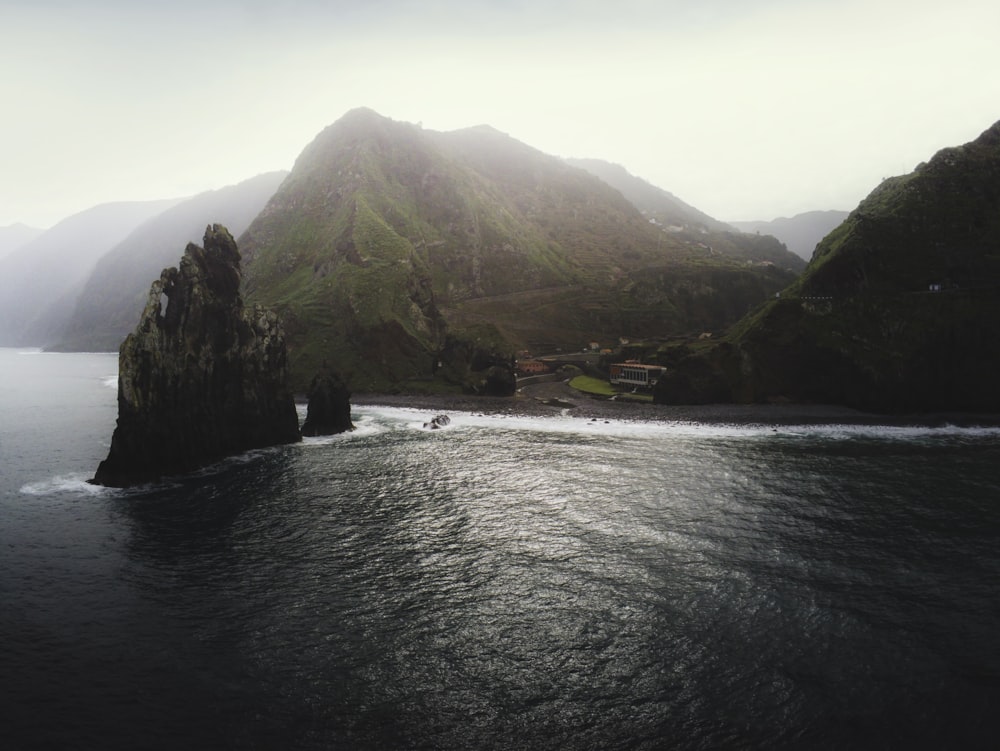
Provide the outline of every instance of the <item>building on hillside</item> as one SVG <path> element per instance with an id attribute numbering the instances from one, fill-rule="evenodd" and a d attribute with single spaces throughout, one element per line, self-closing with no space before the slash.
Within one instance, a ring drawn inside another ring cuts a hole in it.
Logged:
<path id="1" fill-rule="evenodd" d="M 519 359 L 516 363 L 516 370 L 518 375 L 535 375 L 544 374 L 550 372 L 550 368 L 548 364 L 540 360 L 534 359 Z"/>
<path id="2" fill-rule="evenodd" d="M 610 383 L 613 385 L 628 386 L 636 388 L 652 388 L 666 369 L 662 366 L 646 365 L 631 361 L 627 361 L 623 363 L 615 363 L 610 366 Z"/>

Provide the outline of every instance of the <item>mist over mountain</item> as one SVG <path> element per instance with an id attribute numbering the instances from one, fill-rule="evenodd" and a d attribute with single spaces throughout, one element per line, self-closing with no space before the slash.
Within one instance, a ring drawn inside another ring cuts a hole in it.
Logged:
<path id="1" fill-rule="evenodd" d="M 119 202 L 99 205 L 65 219 L 0 260 L 0 346 L 43 346 L 50 343 L 59 335 L 74 306 L 76 293 L 100 256 L 119 242 L 143 222 L 177 203 L 179 198 L 159 201 Z"/>
<path id="2" fill-rule="evenodd" d="M 673 363 L 672 373 L 658 384 L 657 399 L 666 402 L 795 400 L 832 403 L 885 412 L 951 410 L 1000 412 L 996 375 L 1000 367 L 1000 230 L 1000 121 L 971 143 L 943 150 L 909 174 L 885 180 L 819 244 L 805 273 L 776 299 L 739 323 L 723 343 L 697 352 L 678 349 L 661 354 Z"/>
<path id="3" fill-rule="evenodd" d="M 832 210 L 806 212 L 789 218 L 783 217 L 768 221 L 738 221 L 730 223 L 742 232 L 772 235 L 786 245 L 789 250 L 807 261 L 811 259 L 817 244 L 831 231 L 847 218 L 849 212 Z"/>
<path id="4" fill-rule="evenodd" d="M 710 216 L 687 204 L 668 191 L 653 185 L 629 173 L 623 166 L 600 159 L 588 158 L 567 158 L 566 163 L 582 169 L 598 177 L 622 193 L 643 215 L 656 220 L 661 224 L 691 231 L 705 231 L 732 232 L 733 227 Z"/>
<path id="5" fill-rule="evenodd" d="M 292 374 L 300 384 L 327 361 L 342 371 L 354 389 L 432 388 L 431 381 L 469 388 L 489 368 L 508 361 L 516 349 L 578 348 L 590 341 L 617 342 L 619 338 L 722 327 L 795 277 L 792 272 L 725 256 L 702 242 L 686 241 L 649 222 L 620 192 L 594 176 L 484 125 L 444 134 L 385 118 L 368 109 L 354 110 L 323 131 L 302 152 L 289 176 L 240 240 L 247 298 L 281 310 L 288 333 Z"/>
<path id="6" fill-rule="evenodd" d="M 27 225 L 20 223 L 19 223 L 0 228 L 0 260 L 42 234 L 45 230 L 27 226 Z"/>
<path id="7" fill-rule="evenodd" d="M 207 225 L 222 223 L 235 235 L 244 231 L 261 210 L 288 172 L 273 172 L 257 176 L 232 186 L 202 193 L 182 201 L 143 223 L 99 259 L 80 290 L 71 315 L 59 337 L 49 348 L 62 351 L 116 351 L 124 338 L 134 327 L 143 309 L 150 286 L 164 268 L 177 265 L 178 251 L 190 242 L 199 243 Z"/>
<path id="8" fill-rule="evenodd" d="M 715 219 L 683 202 L 671 193 L 655 186 L 631 174 L 622 166 L 597 159 L 566 159 L 568 163 L 590 172 L 622 193 L 642 214 L 667 232 L 686 243 L 696 243 L 722 255 L 754 262 L 769 262 L 797 272 L 805 268 L 805 263 L 782 244 L 782 239 L 763 233 L 750 234 Z"/>
<path id="9" fill-rule="evenodd" d="M 610 347 L 622 339 L 679 336 L 721 331 L 793 279 L 799 261 L 774 238 L 738 232 L 615 166 L 588 160 L 627 189 L 628 195 L 593 173 L 526 145 L 487 125 L 442 134 L 359 108 L 325 129 L 303 150 L 290 174 L 275 173 L 187 199 L 150 205 L 115 232 L 99 233 L 100 223 L 72 217 L 0 262 L 7 272 L 0 316 L 5 342 L 64 350 L 114 350 L 133 325 L 152 279 L 175 261 L 176 247 L 198 239 L 207 223 L 223 223 L 240 239 L 247 299 L 279 309 L 287 327 L 292 380 L 301 389 L 325 362 L 341 372 L 355 390 L 505 389 L 514 352 L 578 349 L 593 342 Z M 100 206 L 81 216 L 104 213 Z"/>

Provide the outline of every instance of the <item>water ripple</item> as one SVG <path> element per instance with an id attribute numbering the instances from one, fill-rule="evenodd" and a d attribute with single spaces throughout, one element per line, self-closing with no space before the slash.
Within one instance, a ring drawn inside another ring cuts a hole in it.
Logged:
<path id="1" fill-rule="evenodd" d="M 610 749 L 900 746 L 947 739 L 970 747 L 995 725 L 987 709 L 1000 699 L 995 584 L 1000 578 L 995 432 L 809 426 L 791 429 L 545 420 L 456 413 L 448 430 L 424 431 L 429 412 L 365 408 L 352 433 L 244 455 L 199 473 L 133 491 L 104 491 L 70 475 L 19 485 L 21 505 L 6 503 L 2 624 L 16 659 L 0 654 L 4 674 L 31 674 L 17 707 L 48 707 L 87 744 L 105 747 L 597 748 Z M 30 730 L 56 747 L 73 738 L 32 725 Z M 174 719 L 161 736 L 150 737 L 166 715 Z"/>

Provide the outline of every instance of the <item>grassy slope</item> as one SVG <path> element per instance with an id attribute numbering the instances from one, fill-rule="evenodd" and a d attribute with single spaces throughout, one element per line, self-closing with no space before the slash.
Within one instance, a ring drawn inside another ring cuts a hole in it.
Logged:
<path id="1" fill-rule="evenodd" d="M 494 339 L 506 340 L 506 349 L 580 346 L 581 342 L 730 323 L 744 312 L 748 294 L 756 301 L 787 284 L 791 277 L 708 254 L 703 248 L 664 236 L 616 191 L 590 175 L 485 127 L 442 135 L 357 110 L 326 130 L 302 153 L 290 177 L 239 242 L 245 256 L 245 288 L 250 299 L 280 308 L 289 329 L 293 378 L 303 383 L 324 358 L 336 363 L 354 388 L 385 390 L 417 386 L 434 372 L 465 372 L 459 363 L 436 364 L 443 349 L 472 356 L 473 348 L 448 345 L 448 334 L 489 327 L 489 351 L 501 356 Z M 729 301 L 725 289 L 745 289 Z"/>

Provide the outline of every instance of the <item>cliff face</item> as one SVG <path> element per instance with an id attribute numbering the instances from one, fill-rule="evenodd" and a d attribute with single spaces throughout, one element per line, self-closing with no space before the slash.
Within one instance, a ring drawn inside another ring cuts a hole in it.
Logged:
<path id="1" fill-rule="evenodd" d="M 656 397 L 659 402 L 792 400 L 841 404 L 879 412 L 959 410 L 1000 412 L 1000 391 L 996 387 L 996 373 L 1000 365 L 1000 342 L 994 334 L 1000 323 L 1000 126 L 998 122 L 971 143 L 943 150 L 910 174 L 886 180 L 819 244 L 807 270 L 799 280 L 735 328 L 725 345 L 684 358 L 658 385 Z"/>
<path id="2" fill-rule="evenodd" d="M 207 228 L 203 248 L 189 243 L 178 268 L 166 268 L 152 286 L 138 326 L 125 340 L 120 349 L 118 392 L 119 415 L 108 458 L 99 465 L 94 483 L 120 487 L 144 482 L 165 475 L 190 471 L 225 456 L 254 448 L 300 440 L 293 396 L 288 386 L 284 337 L 276 315 L 260 307 L 245 308 L 240 293 L 240 255 L 231 234 L 219 224 Z"/>

